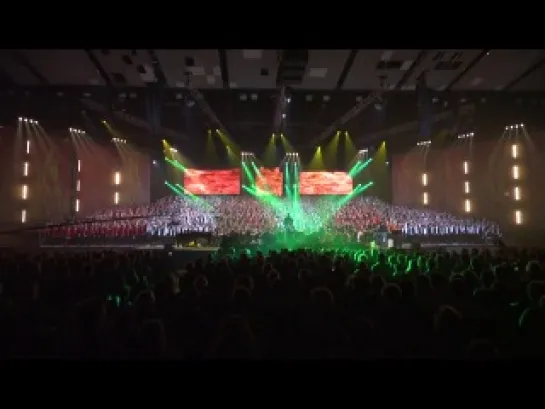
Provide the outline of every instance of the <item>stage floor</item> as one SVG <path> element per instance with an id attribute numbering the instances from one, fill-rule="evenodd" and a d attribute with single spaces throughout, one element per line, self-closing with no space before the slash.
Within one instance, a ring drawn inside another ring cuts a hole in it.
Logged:
<path id="1" fill-rule="evenodd" d="M 67 245 L 45 245 L 39 246 L 43 249 L 60 250 L 115 250 L 131 250 L 154 251 L 165 250 L 164 246 L 159 244 L 151 245 L 120 244 L 98 245 Z M 463 249 L 494 249 L 498 246 L 487 244 L 479 244 L 459 242 L 443 243 L 421 243 L 421 248 L 426 250 L 445 249 L 449 251 L 460 251 Z M 217 247 L 212 247 L 176 247 L 172 248 L 172 251 L 179 252 L 213 253 L 220 249 Z"/>
<path id="2" fill-rule="evenodd" d="M 40 248 L 45 249 L 67 249 L 102 250 L 135 250 L 150 251 L 165 250 L 164 245 L 154 244 L 156 245 L 145 245 L 123 244 L 95 245 L 71 245 L 68 244 L 64 245 L 41 245 Z M 220 247 L 173 247 L 172 251 L 202 252 L 216 252 Z"/>

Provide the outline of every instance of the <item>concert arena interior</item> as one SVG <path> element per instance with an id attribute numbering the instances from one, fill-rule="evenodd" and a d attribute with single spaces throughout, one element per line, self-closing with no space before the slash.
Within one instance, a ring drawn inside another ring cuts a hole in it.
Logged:
<path id="1" fill-rule="evenodd" d="M 468 49 L 452 50 L 272 50 L 13 49 L 0 51 L 0 296 L 0 353 L 2 357 L 110 359 L 372 359 L 389 358 L 500 359 L 544 357 L 545 330 L 545 87 L 545 50 Z"/>

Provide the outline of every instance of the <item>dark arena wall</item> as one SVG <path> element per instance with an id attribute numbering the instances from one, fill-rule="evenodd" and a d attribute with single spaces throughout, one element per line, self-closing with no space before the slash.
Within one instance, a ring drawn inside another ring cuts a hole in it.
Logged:
<path id="1" fill-rule="evenodd" d="M 17 158 L 16 152 L 20 149 L 16 149 L 17 141 L 13 136 L 13 132 L 9 132 L 6 127 L 0 127 L 0 173 L 1 177 L 0 184 L 0 196 L 3 200 L 0 200 L 0 226 L 5 226 L 17 220 L 18 201 L 16 199 L 20 193 L 21 186 L 18 182 L 22 175 L 23 170 L 21 158 Z"/>
<path id="2" fill-rule="evenodd" d="M 471 148 L 466 144 L 458 144 L 442 149 L 427 148 L 418 147 L 407 153 L 394 155 L 392 159 L 392 183 L 393 203 L 400 205 L 421 207 L 426 206 L 459 214 L 466 213 L 465 201 L 470 200 L 470 213 L 476 216 L 498 221 L 504 230 L 510 230 L 518 228 L 530 228 L 545 232 L 545 189 L 545 145 L 543 141 L 545 134 L 534 134 L 530 137 L 516 137 L 505 135 L 497 140 L 479 141 L 477 137 L 471 142 Z M 518 166 L 518 180 L 513 177 L 513 166 Z M 428 192 L 428 205 L 423 204 L 424 192 Z M 423 185 L 422 176 L 425 172 L 427 176 L 427 186 Z M 464 161 L 468 162 L 468 173 L 464 174 Z M 516 158 L 513 158 L 513 145 L 517 146 Z M 466 192 L 465 182 L 469 182 L 469 192 Z M 518 223 L 515 213 L 518 209 L 520 216 Z"/>
<path id="3" fill-rule="evenodd" d="M 148 204 L 150 200 L 150 171 L 151 159 L 149 155 L 126 145 L 120 146 L 111 142 L 97 142 L 89 137 L 83 135 L 75 139 L 73 134 L 49 133 L 42 132 L 38 127 L 25 124 L 17 128 L 0 127 L 0 169 L 1 175 L 0 192 L 2 196 L 0 203 L 0 224 L 5 227 L 14 225 L 20 226 L 24 217 L 26 224 L 58 222 L 76 217 L 85 217 L 95 212 L 115 205 L 116 191 L 119 206 L 130 205 Z"/>
<path id="4" fill-rule="evenodd" d="M 119 171 L 120 165 L 120 159 L 115 147 L 112 145 L 87 144 L 78 148 L 78 157 L 80 161 L 80 190 L 77 195 L 80 201 L 80 216 L 87 216 L 99 210 L 108 208 L 114 205 L 114 198 L 115 192 L 119 190 L 122 185 L 115 185 L 115 173 Z M 121 174 L 120 179 L 120 183 L 124 182 L 125 178 Z"/>
<path id="5" fill-rule="evenodd" d="M 24 137 L 23 146 L 26 151 L 26 140 L 30 141 L 30 154 L 23 156 L 23 162 L 28 162 L 28 178 L 23 177 L 23 184 L 28 186 L 28 198 L 20 201 L 22 206 L 26 205 L 28 221 L 42 222 L 63 220 L 69 216 L 72 207 L 71 200 L 71 191 L 73 187 L 72 172 L 72 147 L 68 139 L 45 137 L 35 132 Z"/>

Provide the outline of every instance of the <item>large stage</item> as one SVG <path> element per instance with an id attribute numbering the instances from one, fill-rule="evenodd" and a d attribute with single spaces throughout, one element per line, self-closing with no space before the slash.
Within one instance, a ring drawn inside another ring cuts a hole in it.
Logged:
<path id="1" fill-rule="evenodd" d="M 117 251 L 124 252 L 134 250 L 138 250 L 158 252 L 167 252 L 171 259 L 170 264 L 173 270 L 182 271 L 188 263 L 192 263 L 200 259 L 203 259 L 215 254 L 220 249 L 217 247 L 189 247 L 165 249 L 165 246 L 155 245 L 150 245 L 146 246 L 140 245 L 120 245 L 98 246 L 67 245 L 63 246 L 41 246 L 42 251 L 84 252 L 89 251 Z M 458 243 L 442 243 L 440 244 L 423 244 L 420 248 L 430 251 L 438 249 L 443 249 L 450 252 L 459 252 L 465 249 L 469 250 L 474 249 L 488 249 L 495 252 L 498 247 L 485 245 L 477 245 Z"/>
<path id="2" fill-rule="evenodd" d="M 88 251 L 128 251 L 132 250 L 141 251 L 165 251 L 170 253 L 174 256 L 179 256 L 184 255 L 183 258 L 197 259 L 215 253 L 221 248 L 217 247 L 180 247 L 166 248 L 162 245 L 135 245 L 121 244 L 117 245 L 43 245 L 39 248 L 43 250 L 60 251 L 71 251 L 75 252 Z M 439 250 L 454 251 L 458 251 L 476 249 L 480 250 L 485 249 L 496 250 L 498 246 L 487 244 L 477 244 L 458 242 L 452 242 L 448 243 L 421 243 L 420 248 L 429 251 Z M 364 248 L 369 246 L 362 245 Z"/>

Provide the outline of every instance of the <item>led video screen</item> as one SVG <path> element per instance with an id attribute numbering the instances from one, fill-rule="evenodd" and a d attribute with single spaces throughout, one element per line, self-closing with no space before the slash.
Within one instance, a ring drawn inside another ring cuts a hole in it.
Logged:
<path id="1" fill-rule="evenodd" d="M 282 196 L 283 184 L 283 174 L 279 168 L 265 168 L 261 167 L 259 170 L 259 174 L 256 175 L 256 187 L 261 190 L 272 194 L 278 196 Z"/>
<path id="2" fill-rule="evenodd" d="M 299 176 L 299 189 L 300 195 L 342 195 L 351 193 L 353 189 L 353 183 L 352 179 L 347 172 L 301 172 Z"/>
<path id="3" fill-rule="evenodd" d="M 190 193 L 197 195 L 235 195 L 240 194 L 240 169 L 214 170 L 205 170 L 187 169 L 184 173 L 184 188 Z"/>

